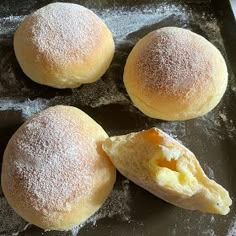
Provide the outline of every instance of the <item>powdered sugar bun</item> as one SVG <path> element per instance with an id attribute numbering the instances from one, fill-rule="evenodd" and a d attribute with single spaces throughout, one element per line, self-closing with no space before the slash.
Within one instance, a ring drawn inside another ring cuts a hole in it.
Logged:
<path id="1" fill-rule="evenodd" d="M 36 82 L 42 84 L 58 88 L 73 88 L 85 83 L 90 83 L 95 81 L 101 77 L 105 72 L 110 64 L 114 53 L 114 43 L 112 35 L 110 31 L 102 20 L 90 10 L 77 4 L 67 3 L 52 3 L 38 10 L 25 18 L 16 31 L 14 38 L 14 50 L 19 63 L 22 69 L 27 76 Z"/>
<path id="2" fill-rule="evenodd" d="M 50 230 L 64 230 L 69 229 L 85 220 L 100 208 L 112 189 L 115 179 L 115 169 L 101 148 L 101 144 L 107 137 L 106 132 L 91 118 L 79 109 L 68 106 L 57 106 L 46 109 L 34 116 L 23 124 L 16 132 L 10 140 L 6 148 L 4 155 L 2 169 L 2 187 L 4 194 L 12 208 L 27 221 L 42 228 Z"/>
<path id="3" fill-rule="evenodd" d="M 124 81 L 127 91 L 133 102 L 142 112 L 151 117 L 166 120 L 186 120 L 200 116 L 212 110 L 220 101 L 227 87 L 228 75 L 225 60 L 217 48 L 201 36 L 188 30 L 174 27 L 166 27 L 154 31 L 148 34 L 137 43 L 130 54 L 127 60 L 124 72 Z"/>

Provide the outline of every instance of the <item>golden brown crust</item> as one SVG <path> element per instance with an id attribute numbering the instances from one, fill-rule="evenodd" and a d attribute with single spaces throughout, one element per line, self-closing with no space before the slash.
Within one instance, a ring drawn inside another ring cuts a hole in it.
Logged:
<path id="1" fill-rule="evenodd" d="M 147 35 L 137 43 L 128 57 L 124 73 L 124 81 L 127 91 L 135 105 L 142 111 L 149 116 L 166 120 L 179 120 L 190 119 L 206 113 L 217 105 L 224 93 L 227 85 L 227 70 L 225 62 L 221 54 L 214 46 L 201 36 L 187 30 L 173 27 L 167 27 L 152 32 Z"/>
<path id="2" fill-rule="evenodd" d="M 115 170 L 110 162 L 101 148 L 101 144 L 107 135 L 103 129 L 93 120 L 87 115 L 78 109 L 73 107 L 65 106 L 55 106 L 39 113 L 23 124 L 17 131 L 10 140 L 5 150 L 2 169 L 2 185 L 3 191 L 10 205 L 27 221 L 45 229 L 50 229 L 63 230 L 68 229 L 86 219 L 98 209 L 103 203 L 112 189 L 115 179 Z"/>
<path id="3" fill-rule="evenodd" d="M 90 10 L 77 4 L 67 3 L 52 3 L 38 10 L 25 18 L 18 28 L 14 36 L 14 50 L 19 63 L 26 75 L 36 82 L 58 88 L 70 88 L 77 87 L 81 84 L 94 82 L 104 74 L 111 62 L 114 52 L 114 42 L 110 31 L 102 20 Z"/>

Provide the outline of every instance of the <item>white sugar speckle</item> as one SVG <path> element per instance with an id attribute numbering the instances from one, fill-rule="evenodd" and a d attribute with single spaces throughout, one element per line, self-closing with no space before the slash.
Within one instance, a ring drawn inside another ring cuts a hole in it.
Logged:
<path id="1" fill-rule="evenodd" d="M 71 3 L 60 3 L 58 2 L 49 4 L 41 8 L 25 18 L 23 22 L 17 30 L 15 36 L 17 40 L 18 34 L 21 34 L 20 39 L 24 40 L 21 46 L 27 45 L 28 48 L 35 49 L 39 60 L 47 60 L 51 62 L 51 65 L 60 65 L 73 64 L 79 61 L 82 63 L 90 58 L 97 46 L 97 42 L 102 39 L 102 36 L 104 32 L 105 26 L 101 19 L 90 10 L 80 5 Z"/>
<path id="2" fill-rule="evenodd" d="M 71 209 L 70 201 L 67 205 L 67 199 L 73 198 L 77 199 L 89 193 L 94 179 L 94 162 L 100 161 L 101 168 L 105 168 L 103 172 L 107 174 L 106 163 L 96 151 L 97 141 L 102 139 L 102 136 L 96 136 L 96 134 L 88 138 L 85 134 L 89 130 L 88 126 L 84 125 L 88 118 L 86 114 L 78 110 L 76 114 L 73 107 L 69 107 L 55 106 L 43 111 L 25 122 L 17 131 L 8 144 L 6 150 L 7 155 L 4 160 L 3 165 L 5 171 L 2 172 L 3 184 L 7 186 L 7 191 L 18 197 L 19 204 L 25 204 L 25 207 L 33 206 L 35 210 L 47 214 L 53 211 L 59 211 L 63 209 L 66 211 Z M 90 128 L 96 127 L 97 124 L 91 124 Z"/>

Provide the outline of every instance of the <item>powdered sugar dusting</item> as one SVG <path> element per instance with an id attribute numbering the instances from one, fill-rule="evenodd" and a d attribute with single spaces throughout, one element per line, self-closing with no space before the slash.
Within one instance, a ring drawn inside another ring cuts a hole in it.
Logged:
<path id="1" fill-rule="evenodd" d="M 165 26 L 165 22 L 171 17 L 174 17 L 179 24 L 178 26 L 186 28 L 188 24 L 196 19 L 199 23 L 199 25 L 208 35 L 210 41 L 215 40 L 217 44 L 223 47 L 222 38 L 221 40 L 219 27 L 216 20 L 213 16 L 205 15 L 205 12 L 192 12 L 190 6 L 178 4 L 153 4 L 142 5 L 138 8 L 134 7 L 130 9 L 123 7 L 114 7 L 106 9 L 91 9 L 94 11 L 104 20 L 113 33 L 116 43 L 116 48 L 118 56 L 118 60 L 115 59 L 109 70 L 105 79 L 96 82 L 91 85 L 87 85 L 73 91 L 70 97 L 60 96 L 50 99 L 49 105 L 53 105 L 57 102 L 63 102 L 63 104 L 74 104 L 74 101 L 78 101 L 82 105 L 88 105 L 92 107 L 99 107 L 111 104 L 131 104 L 123 92 L 119 88 L 118 83 L 123 83 L 115 78 L 114 77 L 113 70 L 117 71 L 118 66 L 119 68 L 118 72 L 120 77 L 122 77 L 123 69 L 120 62 L 125 60 L 128 54 L 122 49 L 123 45 L 134 45 L 140 37 L 140 34 L 145 34 L 160 26 Z M 2 88 L 0 87 L 0 91 L 5 89 L 5 85 L 4 80 L 9 81 L 9 75 L 13 78 L 17 76 L 12 71 L 8 71 L 1 80 L 0 85 L 3 83 Z M 11 87 L 17 87 L 18 79 L 16 78 L 13 86 Z M 26 89 L 22 89 L 22 94 L 27 93 L 28 88 Z M 33 102 L 31 107 L 33 115 Z M 3 68 L 1 73 L 4 73 L 5 68 Z M 47 103 L 44 99 L 41 101 Z M 4 101 L 6 105 L 7 107 L 7 101 Z M 18 16 L 14 16 L 15 19 Z"/>
<path id="2" fill-rule="evenodd" d="M 78 126 L 77 122 L 83 122 L 73 118 L 71 110 L 63 111 L 58 107 L 53 107 L 39 114 L 28 121 L 19 129 L 8 145 L 7 154 L 8 159 L 4 162 L 5 166 L 3 174 L 5 183 L 8 187 L 7 191 L 12 192 L 19 197 L 20 204 L 25 204 L 28 206 L 32 206 L 38 211 L 43 211 L 46 215 L 52 211 L 67 211 L 71 209 L 70 203 L 70 199 L 81 197 L 88 192 L 92 182 L 93 164 L 99 156 L 96 153 L 96 144 L 93 138 L 86 141 L 80 133 L 85 131 L 73 128 Z M 82 125 L 79 129 L 87 129 Z M 26 203 L 24 198 L 28 198 Z"/>
<path id="3" fill-rule="evenodd" d="M 72 236 L 77 236 L 80 230 L 87 225 L 92 225 L 93 227 L 97 225 L 98 221 L 105 218 L 111 218 L 115 217 L 121 220 L 129 223 L 131 221 L 130 210 L 130 205 L 131 197 L 129 184 L 129 180 L 125 179 L 126 180 L 122 180 L 121 184 L 116 186 L 113 190 L 108 198 L 100 209 L 96 213 L 83 223 L 81 225 L 74 227 L 71 231 Z M 3 225 L 0 225 L 0 235 L 3 231 L 12 232 L 12 236 L 15 236 L 27 229 L 31 225 L 28 224 L 15 213 L 6 202 L 5 198 L 1 198 L 0 205 L 0 209 L 3 209 L 0 212 L 0 221 L 2 218 Z M 11 214 L 8 212 L 12 212 Z M 8 217 L 6 220 L 6 216 Z"/>
<path id="4" fill-rule="evenodd" d="M 152 1 L 152 4 L 137 5 L 130 7 L 113 7 L 106 8 L 100 7 L 96 9 L 92 9 L 105 21 L 112 32 L 116 42 L 116 54 L 114 60 L 105 77 L 93 84 L 84 85 L 78 89 L 74 89 L 67 95 L 60 91 L 60 95 L 52 98 L 41 98 L 42 94 L 36 100 L 31 97 L 34 92 L 38 96 L 37 90 L 44 90 L 46 87 L 35 86 L 22 83 L 25 79 L 20 72 L 10 65 L 15 65 L 14 57 L 9 57 L 14 53 L 9 40 L 6 44 L 1 44 L 0 57 L 0 68 L 1 72 L 0 89 L 1 94 L 7 95 L 9 97 L 0 100 L 0 109 L 4 111 L 11 110 L 20 111 L 24 119 L 28 118 L 36 112 L 52 105 L 61 104 L 80 106 L 88 106 L 97 110 L 111 104 L 117 105 L 121 105 L 134 122 L 130 130 L 131 133 L 134 129 L 147 128 L 153 126 L 157 126 L 173 136 L 182 140 L 194 139 L 194 143 L 201 142 L 198 152 L 202 150 L 203 143 L 214 145 L 218 144 L 227 137 L 235 138 L 235 125 L 229 112 L 221 104 L 216 109 L 205 116 L 192 121 L 182 122 L 164 122 L 156 121 L 145 116 L 134 107 L 130 101 L 122 85 L 123 66 L 130 50 L 140 38 L 151 31 L 164 26 L 176 26 L 190 29 L 201 34 L 212 42 L 226 55 L 220 31 L 219 25 L 215 16 L 210 14 L 207 9 L 191 9 L 191 2 L 189 5 L 181 4 L 172 4 L 168 1 L 165 3 L 157 4 Z M 202 226 L 208 217 L 205 214 L 202 218 L 202 223 L 196 224 L 196 215 L 189 212 L 187 214 L 177 215 L 176 220 L 177 224 L 173 232 L 182 235 L 183 233 L 182 229 L 179 225 L 179 219 L 185 226 L 184 233 L 194 235 L 197 226 L 197 232 L 201 232 L 212 233 L 211 229 L 203 230 Z M 4 208 L 8 211 L 1 210 L 5 207 L 1 205 L 0 216 L 1 214 L 0 234 L 4 232 L 8 235 L 18 230 L 17 226 L 21 225 L 22 219 L 16 215 L 12 216 L 9 212 L 10 206 Z M 16 26 L 24 17 L 23 15 L 0 18 L 0 41 L 6 38 L 11 38 Z M 227 96 L 236 93 L 236 80 L 231 75 L 224 105 L 228 107 L 235 105 L 227 102 Z M 197 130 L 201 130 L 208 142 L 204 139 L 196 140 L 194 135 Z M 117 196 L 123 196 L 123 190 L 116 186 L 114 190 L 117 190 L 115 195 L 109 201 L 116 200 Z M 128 200 L 131 196 L 121 200 L 123 206 L 131 207 Z M 113 216 L 116 218 L 122 218 L 122 215 L 131 216 L 125 211 L 121 210 L 119 214 Z M 235 235 L 234 223 L 232 223 L 228 236 Z M 115 130 L 115 122 L 113 132 L 119 133 L 129 131 L 127 126 L 122 130 Z M 222 120 L 218 113 L 225 114 L 227 121 Z M 211 228 L 217 228 L 216 224 L 221 223 L 217 221 L 211 224 Z M 26 223 L 24 221 L 21 228 L 22 230 Z M 213 174 L 209 168 L 208 174 Z M 114 205 L 114 212 L 118 209 Z M 139 127 L 135 124 L 137 120 Z M 232 131 L 225 131 L 229 128 Z M 208 170 L 207 166 L 204 167 Z"/>
<path id="5" fill-rule="evenodd" d="M 38 10 L 31 15 L 25 18 L 24 22 L 18 29 L 24 36 L 25 43 L 27 43 L 29 47 L 36 48 L 39 57 L 45 58 L 53 63 L 53 65 L 61 65 L 73 63 L 78 60 L 82 63 L 87 60 L 88 55 L 91 55 L 96 48 L 102 34 L 103 22 L 91 11 L 84 7 L 77 4 L 67 3 L 52 3 Z"/>
<path id="6" fill-rule="evenodd" d="M 168 94 L 175 98 L 188 99 L 188 100 L 196 96 L 196 92 L 201 98 L 199 91 L 204 91 L 206 88 L 209 89 L 209 84 L 215 81 L 211 78 L 215 73 L 214 68 L 212 65 L 218 61 L 213 56 L 212 47 L 206 40 L 196 35 L 189 31 L 179 28 L 167 27 L 156 31 L 149 35 L 149 38 L 144 48 L 140 48 L 140 51 L 135 55 L 137 56 L 133 62 L 131 62 L 130 66 L 137 66 L 137 75 L 136 77 L 142 90 L 154 90 L 156 94 Z M 129 78 L 127 78 L 127 85 L 129 81 Z M 206 49 L 202 51 L 203 46 Z M 146 79 L 141 79 L 142 77 Z"/>

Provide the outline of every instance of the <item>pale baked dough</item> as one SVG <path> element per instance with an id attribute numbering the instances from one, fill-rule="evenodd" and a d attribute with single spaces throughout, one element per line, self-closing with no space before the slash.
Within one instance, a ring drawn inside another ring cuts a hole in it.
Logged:
<path id="1" fill-rule="evenodd" d="M 157 128 L 153 128 L 148 130 L 121 136 L 112 137 L 107 139 L 103 145 L 103 148 L 115 166 L 122 174 L 135 183 L 160 198 L 168 202 L 180 207 L 191 210 L 198 210 L 203 212 L 226 215 L 230 210 L 229 207 L 232 203 L 228 193 L 224 188 L 206 176 L 194 154 L 185 147 Z"/>
<path id="2" fill-rule="evenodd" d="M 35 82 L 57 88 L 74 88 L 86 83 L 90 83 L 99 79 L 106 71 L 110 64 L 114 54 L 114 43 L 112 35 L 110 31 L 102 20 L 90 10 L 77 4 L 67 3 L 52 3 L 38 10 L 26 17 L 16 30 L 14 37 L 14 48 L 17 59 L 24 73 Z"/>
<path id="3" fill-rule="evenodd" d="M 154 31 L 148 34 L 137 43 L 131 52 L 127 60 L 124 71 L 124 84 L 129 95 L 135 106 L 148 116 L 155 118 L 166 120 L 185 120 L 194 118 L 205 114 L 214 108 L 220 101 L 227 87 L 228 75 L 225 61 L 219 50 L 211 43 L 201 36 L 188 30 L 174 27 L 166 27 Z"/>
<path id="4" fill-rule="evenodd" d="M 37 114 L 24 123 L 11 138 L 6 148 L 3 159 L 1 182 L 3 192 L 10 206 L 25 220 L 46 230 L 67 230 L 84 221 L 98 210 L 107 198 L 113 187 L 115 180 L 115 169 L 111 162 L 102 149 L 101 144 L 108 137 L 105 131 L 95 121 L 82 111 L 74 107 L 66 106 L 56 106 L 47 109 Z"/>

